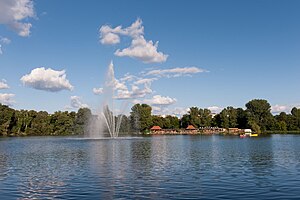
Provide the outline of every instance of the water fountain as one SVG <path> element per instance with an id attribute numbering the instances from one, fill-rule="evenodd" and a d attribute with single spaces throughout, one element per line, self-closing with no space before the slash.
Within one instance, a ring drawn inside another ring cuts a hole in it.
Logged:
<path id="1" fill-rule="evenodd" d="M 101 109 L 98 113 L 96 117 L 94 116 L 90 121 L 88 129 L 88 136 L 94 138 L 103 137 L 105 134 L 105 132 L 108 132 L 111 138 L 117 138 L 119 135 L 122 119 L 124 115 L 123 114 L 127 104 L 126 102 L 120 102 L 122 109 L 118 109 L 118 116 L 116 116 L 116 110 L 117 105 L 115 103 L 115 92 L 117 81 L 114 74 L 114 66 L 112 60 L 110 64 L 109 63 L 107 74 L 106 74 L 102 97 L 103 97 L 103 101 Z"/>

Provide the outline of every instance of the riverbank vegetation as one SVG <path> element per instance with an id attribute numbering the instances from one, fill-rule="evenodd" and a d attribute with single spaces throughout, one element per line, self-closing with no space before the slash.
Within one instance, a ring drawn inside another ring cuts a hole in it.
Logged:
<path id="1" fill-rule="evenodd" d="M 132 108 L 129 116 L 123 115 L 120 132 L 129 133 L 147 133 L 151 127 L 155 125 L 165 129 L 175 129 L 186 128 L 189 124 L 197 128 L 204 127 L 240 128 L 241 129 L 250 128 L 257 133 L 269 133 L 273 132 L 284 133 L 300 133 L 300 108 L 293 108 L 290 113 L 281 112 L 279 115 L 272 115 L 270 105 L 266 100 L 258 99 L 250 100 L 246 105 L 246 109 L 229 107 L 225 108 L 218 114 L 214 114 L 208 109 L 204 109 L 196 107 L 191 107 L 188 112 L 179 119 L 178 117 L 169 115 L 165 116 L 152 115 L 152 107 L 146 104 L 135 104 Z M 23 110 L 16 110 L 4 105 L 0 104 L 0 136 L 21 136 L 30 135 L 34 136 L 47 135 L 73 135 L 84 134 L 89 123 L 89 119 L 94 118 L 89 108 L 81 108 L 76 112 L 60 111 L 50 114 L 45 111 Z"/>

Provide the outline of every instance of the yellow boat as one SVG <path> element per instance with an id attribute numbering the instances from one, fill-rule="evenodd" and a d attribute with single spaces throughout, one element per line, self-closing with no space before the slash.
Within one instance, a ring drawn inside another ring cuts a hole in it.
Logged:
<path id="1" fill-rule="evenodd" d="M 259 135 L 257 134 L 252 134 L 251 132 L 250 137 L 257 137 Z"/>

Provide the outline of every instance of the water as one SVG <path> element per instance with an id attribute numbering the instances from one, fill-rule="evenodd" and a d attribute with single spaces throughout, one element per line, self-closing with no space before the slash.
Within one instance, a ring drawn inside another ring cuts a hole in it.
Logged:
<path id="1" fill-rule="evenodd" d="M 235 137 L 209 136 L 163 136 L 132 138 L 108 139 L 86 139 L 57 137 L 0 138 L 0 199 L 242 199 L 299 199 L 300 195 L 300 136 L 294 135 L 274 135 L 269 137 L 250 138 L 242 139 Z"/>
<path id="2" fill-rule="evenodd" d="M 99 137 L 103 137 L 105 134 L 105 132 L 108 132 L 111 138 L 118 138 L 120 129 L 123 116 L 128 103 L 128 101 L 124 100 L 120 103 L 122 105 L 116 106 L 115 100 L 117 95 L 115 90 L 123 89 L 121 90 L 127 89 L 125 85 L 120 83 L 115 77 L 114 68 L 113 61 L 109 64 L 106 76 L 102 95 L 103 99 L 101 110 L 96 114 L 97 118 L 93 117 L 89 121 L 88 131 L 86 137 L 96 138 Z M 118 111 L 118 115 L 117 112 L 115 112 Z"/>

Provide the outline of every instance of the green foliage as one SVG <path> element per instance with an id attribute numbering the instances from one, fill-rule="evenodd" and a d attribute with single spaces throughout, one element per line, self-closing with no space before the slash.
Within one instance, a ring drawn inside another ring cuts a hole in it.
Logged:
<path id="1" fill-rule="evenodd" d="M 168 115 L 165 117 L 160 116 L 156 115 L 153 115 L 152 118 L 152 124 L 156 126 L 160 126 L 161 128 L 168 129 L 178 129 L 179 127 L 179 121 L 178 117 L 174 116 Z"/>
<path id="2" fill-rule="evenodd" d="M 195 127 L 204 127 L 211 126 L 213 120 L 212 119 L 212 115 L 210 110 L 208 109 L 203 109 L 196 107 L 191 107 L 187 114 L 183 115 L 183 116 L 181 120 L 182 128 L 186 128 L 188 125 L 192 125 Z"/>
<path id="3" fill-rule="evenodd" d="M 122 133 L 130 134 L 131 132 L 130 121 L 129 117 L 128 117 L 125 115 L 119 115 L 118 118 L 123 118 L 121 119 L 120 130 L 118 130 Z"/>
<path id="4" fill-rule="evenodd" d="M 132 132 L 144 133 L 148 132 L 153 125 L 157 125 L 165 129 L 171 129 L 186 128 L 189 124 L 198 127 L 203 127 L 216 126 L 224 128 L 250 128 L 257 133 L 268 131 L 278 131 L 283 132 L 300 131 L 300 108 L 293 108 L 290 114 L 282 112 L 278 115 L 273 116 L 271 113 L 271 105 L 265 100 L 255 99 L 250 101 L 246 105 L 246 109 L 229 107 L 225 108 L 218 114 L 213 116 L 210 110 L 196 107 L 191 107 L 189 111 L 179 119 L 175 116 L 168 115 L 164 117 L 150 114 L 152 109 L 149 105 L 143 104 L 135 104 L 131 109 L 130 116 L 122 115 L 113 117 L 122 119 L 120 127 L 120 132 L 127 133 L 134 133 Z M 37 112 L 33 110 L 15 110 L 5 105 L 0 104 L 0 136 L 51 135 L 61 135 L 84 134 L 86 131 L 90 121 L 98 117 L 91 114 L 91 109 L 85 108 L 81 108 L 76 112 L 58 111 L 53 114 L 49 114 L 44 111 Z M 103 113 L 112 115 L 112 112 L 108 109 Z"/>
<path id="5" fill-rule="evenodd" d="M 165 124 L 164 119 L 162 116 L 154 115 L 152 117 L 152 121 L 153 125 L 157 126 L 161 126 L 159 127 L 163 128 Z"/>
<path id="6" fill-rule="evenodd" d="M 74 133 L 77 134 L 83 134 L 87 131 L 87 127 L 90 119 L 91 119 L 92 115 L 91 110 L 87 108 L 79 108 L 79 109 L 76 115 L 75 113 L 74 129 Z"/>
<path id="7" fill-rule="evenodd" d="M 88 120 L 91 115 L 91 111 L 86 108 L 79 109 L 78 113 L 74 112 L 62 112 L 60 111 L 53 114 L 49 114 L 44 111 L 37 112 L 33 110 L 16 110 L 12 109 L 5 105 L 0 104 L 0 136 L 21 136 L 30 135 L 34 136 L 51 135 L 61 135 L 82 134 L 84 133 L 83 129 L 87 126 Z"/>
<path id="8" fill-rule="evenodd" d="M 171 129 L 178 129 L 179 127 L 179 121 L 178 117 L 169 115 L 168 115 L 164 118 L 165 120 L 164 128 Z"/>
<path id="9" fill-rule="evenodd" d="M 151 128 L 152 124 L 152 119 L 151 112 L 152 108 L 149 105 L 145 104 L 135 104 L 131 109 L 130 117 L 131 127 L 133 131 L 138 132 L 144 132 L 150 128 Z"/>
<path id="10" fill-rule="evenodd" d="M 261 129 L 259 125 L 254 121 L 250 120 L 249 123 L 250 127 L 255 133 L 260 134 L 261 133 Z"/>
<path id="11" fill-rule="evenodd" d="M 257 99 L 256 99 L 249 101 L 246 105 L 246 110 L 248 114 L 249 120 L 252 123 L 248 125 L 254 124 L 258 125 L 262 131 L 268 130 L 267 129 L 267 128 L 272 126 L 272 124 L 269 124 L 272 122 L 273 118 L 272 114 L 271 113 L 271 107 L 267 100 Z"/>

